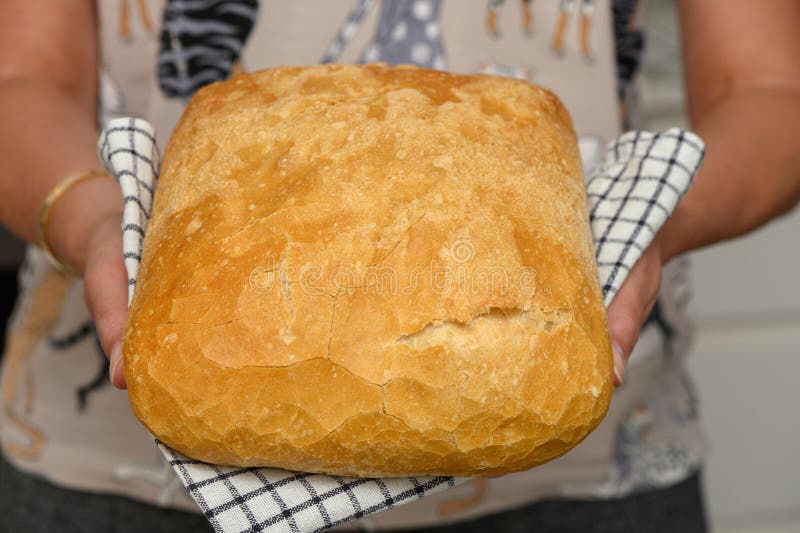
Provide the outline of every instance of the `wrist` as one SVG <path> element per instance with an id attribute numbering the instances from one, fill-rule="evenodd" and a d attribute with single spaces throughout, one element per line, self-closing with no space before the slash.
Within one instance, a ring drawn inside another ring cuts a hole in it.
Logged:
<path id="1" fill-rule="evenodd" d="M 77 183 L 64 192 L 52 206 L 47 223 L 47 231 L 48 243 L 53 254 L 62 262 L 79 272 L 83 272 L 88 245 L 92 232 L 101 222 L 110 217 L 114 217 L 120 221 L 124 204 L 118 185 L 111 176 L 99 176 Z"/>
<path id="2" fill-rule="evenodd" d="M 701 219 L 696 216 L 698 209 L 696 205 L 696 197 L 688 195 L 679 202 L 671 216 L 666 222 L 659 233 L 662 261 L 664 265 L 674 258 L 700 246 L 700 236 L 705 229 Z"/>

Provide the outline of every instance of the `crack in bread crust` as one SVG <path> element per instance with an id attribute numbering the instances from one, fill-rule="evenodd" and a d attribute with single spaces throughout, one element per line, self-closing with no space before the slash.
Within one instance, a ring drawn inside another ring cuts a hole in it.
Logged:
<path id="1" fill-rule="evenodd" d="M 301 68 L 290 67 L 245 74 L 202 88 L 190 102 L 167 147 L 123 345 L 131 405 L 138 418 L 162 441 L 190 457 L 219 464 L 280 467 L 295 470 L 359 476 L 450 475 L 495 475 L 529 468 L 569 451 L 599 423 L 608 407 L 613 379 L 607 327 L 588 229 L 584 184 L 575 135 L 567 112 L 552 93 L 521 81 L 485 76 L 464 76 L 409 67 L 333 65 Z"/>

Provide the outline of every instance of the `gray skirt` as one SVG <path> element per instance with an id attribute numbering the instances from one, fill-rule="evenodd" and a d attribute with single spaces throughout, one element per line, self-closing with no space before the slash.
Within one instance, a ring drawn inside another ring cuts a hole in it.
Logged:
<path id="1" fill-rule="evenodd" d="M 443 527 L 420 530 L 403 530 L 407 533 L 527 533 L 533 531 L 537 533 L 607 533 L 647 531 L 651 533 L 705 533 L 707 528 L 699 472 L 682 482 L 670 487 L 609 500 L 559 500 L 545 501 L 508 511 Z M 214 530 L 202 515 L 156 507 L 123 497 L 75 491 L 58 487 L 38 477 L 19 471 L 0 457 L 0 533 L 22 532 L 37 533 L 181 533 L 210 532 Z"/>

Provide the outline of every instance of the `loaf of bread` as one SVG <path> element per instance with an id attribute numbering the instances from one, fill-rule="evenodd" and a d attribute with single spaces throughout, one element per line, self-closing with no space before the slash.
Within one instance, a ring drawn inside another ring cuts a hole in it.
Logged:
<path id="1" fill-rule="evenodd" d="M 527 469 L 565 453 L 587 436 L 607 411 L 613 383 L 611 348 L 590 235 L 584 185 L 576 139 L 567 111 L 552 93 L 520 80 L 379 65 L 287 67 L 240 75 L 204 88 L 192 99 L 168 143 L 124 339 L 125 372 L 134 413 L 158 439 L 192 458 L 224 465 L 279 467 L 292 470 L 358 476 L 451 475 L 494 475 Z"/>

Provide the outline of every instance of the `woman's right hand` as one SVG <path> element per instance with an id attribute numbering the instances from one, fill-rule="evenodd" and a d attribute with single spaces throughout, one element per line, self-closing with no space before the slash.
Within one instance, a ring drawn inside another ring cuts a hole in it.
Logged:
<path id="1" fill-rule="evenodd" d="M 97 334 L 104 352 L 110 361 L 109 374 L 112 384 L 120 389 L 126 387 L 122 362 L 121 342 L 127 311 L 128 282 L 123 260 L 121 223 L 122 219 L 123 201 L 119 187 L 112 177 L 100 177 L 79 183 L 67 191 L 53 207 L 48 227 L 49 241 L 56 256 L 83 274 L 85 302 L 95 322 Z"/>
<path id="2" fill-rule="evenodd" d="M 121 347 L 122 337 L 127 310 L 127 293 L 128 289 L 127 276 L 123 260 L 121 225 L 121 213 L 110 212 L 103 217 L 94 228 L 88 240 L 84 276 L 84 297 L 89 310 L 95 321 L 97 333 L 104 351 L 109 358 L 109 377 L 114 386 L 122 389 L 126 388 Z"/>
<path id="3" fill-rule="evenodd" d="M 100 64 L 96 0 L 0 0 L 0 134 L 0 158 L 3 162 L 0 174 L 0 222 L 27 242 L 38 243 L 39 210 L 49 191 L 66 177 L 88 171 L 99 166 L 97 158 L 98 75 Z M 76 184 L 63 194 L 51 208 L 48 229 L 48 242 L 57 257 L 80 272 L 86 272 L 86 301 L 96 321 L 99 338 L 106 355 L 114 354 L 112 383 L 124 387 L 118 344 L 121 338 L 126 311 L 127 282 L 122 259 L 120 228 L 123 203 L 119 188 L 112 178 L 86 180 Z"/>

